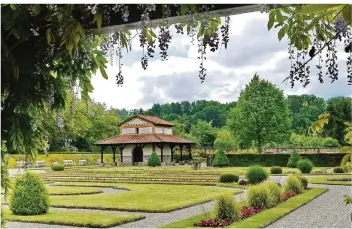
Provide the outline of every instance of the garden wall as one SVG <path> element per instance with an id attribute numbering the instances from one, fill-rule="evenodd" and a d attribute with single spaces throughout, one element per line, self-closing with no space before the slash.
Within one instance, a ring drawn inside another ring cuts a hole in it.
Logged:
<path id="1" fill-rule="evenodd" d="M 48 164 L 46 165 L 50 166 L 54 163 L 52 162 L 57 162 L 61 164 L 63 164 L 63 160 L 73 160 L 75 163 L 75 165 L 78 165 L 78 160 L 84 160 L 84 159 L 88 161 L 90 165 L 94 165 L 101 156 L 100 154 L 69 154 L 65 153 L 61 154 L 55 154 L 49 153 L 48 155 L 42 154 L 38 155 L 36 159 L 34 160 L 43 160 Z M 24 155 L 9 155 L 8 166 L 10 168 L 16 168 L 16 161 L 22 161 L 26 158 L 25 157 Z M 107 154 L 104 153 L 104 161 L 107 165 L 112 163 L 112 157 L 113 157 L 111 153 Z M 116 161 L 119 162 L 120 158 L 119 154 L 116 154 Z"/>
<path id="2" fill-rule="evenodd" d="M 242 166 L 244 167 L 252 165 L 271 166 L 287 166 L 287 164 L 290 154 L 226 154 L 232 166 Z M 316 167 L 330 167 L 339 166 L 342 159 L 345 154 L 300 154 L 301 157 L 311 160 Z"/>

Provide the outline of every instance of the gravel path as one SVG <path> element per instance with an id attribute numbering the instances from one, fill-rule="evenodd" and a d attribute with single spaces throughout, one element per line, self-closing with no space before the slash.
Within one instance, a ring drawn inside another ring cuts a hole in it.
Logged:
<path id="1" fill-rule="evenodd" d="M 268 228 L 287 228 L 291 227 L 300 228 L 351 228 L 352 209 L 351 205 L 345 206 L 343 200 L 343 194 L 352 195 L 352 186 L 330 185 L 321 185 L 309 184 L 309 187 L 319 187 L 328 188 L 329 191 L 318 197 L 307 204 L 292 212 L 270 225 L 269 224 Z"/>

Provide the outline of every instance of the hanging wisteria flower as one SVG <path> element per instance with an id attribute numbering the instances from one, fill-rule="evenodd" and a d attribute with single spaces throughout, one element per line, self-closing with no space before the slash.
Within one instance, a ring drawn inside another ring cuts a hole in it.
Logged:
<path id="1" fill-rule="evenodd" d="M 37 29 L 31 28 L 30 31 L 32 32 L 33 36 L 39 36 L 38 29 L 39 31 L 39 27 L 35 28 Z"/>
<path id="2" fill-rule="evenodd" d="M 346 37 L 347 32 L 347 28 L 346 26 L 343 18 L 337 18 L 334 24 L 334 25 L 337 35 L 335 39 L 339 39 L 341 42 L 342 37 Z"/>
<path id="3" fill-rule="evenodd" d="M 32 123 L 32 131 L 35 132 L 36 132 L 38 128 L 36 124 L 34 123 Z"/>
<path id="4" fill-rule="evenodd" d="M 64 127 L 64 121 L 62 117 L 58 114 L 57 114 L 56 118 L 57 124 L 60 129 L 63 129 Z"/>

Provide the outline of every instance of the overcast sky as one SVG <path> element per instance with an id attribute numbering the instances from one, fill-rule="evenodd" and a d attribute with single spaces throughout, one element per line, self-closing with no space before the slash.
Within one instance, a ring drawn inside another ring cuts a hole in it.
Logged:
<path id="1" fill-rule="evenodd" d="M 150 59 L 147 70 L 143 70 L 140 63 L 142 53 L 137 36 L 134 40 L 132 50 L 122 58 L 123 67 L 124 83 L 123 87 L 117 87 L 115 76 L 118 72 L 118 67 L 109 65 L 107 71 L 110 79 L 106 80 L 99 73 L 92 78 L 94 89 L 91 97 L 96 101 L 105 103 L 109 106 L 120 109 L 124 108 L 129 109 L 139 108 L 148 109 L 155 103 L 161 103 L 202 100 L 214 100 L 222 102 L 237 101 L 240 92 L 250 80 L 256 71 L 260 77 L 269 80 L 283 90 L 285 94 L 313 94 L 325 98 L 340 96 L 352 96 L 352 87 L 347 85 L 346 54 L 342 51 L 338 53 L 339 61 L 339 80 L 332 83 L 326 76 L 324 85 L 319 83 L 315 68 L 311 68 L 311 83 L 305 88 L 298 82 L 293 89 L 288 83 L 281 83 L 288 76 L 290 67 L 287 50 L 288 46 L 286 38 L 279 42 L 277 36 L 277 30 L 267 31 L 267 25 L 268 15 L 259 13 L 260 12 L 231 16 L 230 38 L 227 50 L 222 48 L 221 52 L 212 53 L 208 52 L 204 67 L 208 70 L 205 82 L 201 84 L 198 75 L 199 63 L 196 45 L 192 46 L 190 37 L 186 35 L 178 35 L 172 30 L 173 38 L 168 52 L 169 56 L 168 61 L 161 61 L 157 51 L 154 59 Z M 342 46 L 338 49 L 343 50 Z"/>

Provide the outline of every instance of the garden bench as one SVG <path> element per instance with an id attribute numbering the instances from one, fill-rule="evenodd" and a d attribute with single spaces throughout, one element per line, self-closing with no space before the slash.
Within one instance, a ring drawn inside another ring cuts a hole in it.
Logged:
<path id="1" fill-rule="evenodd" d="M 38 168 L 40 166 L 45 167 L 43 166 L 47 166 L 46 165 L 45 161 L 41 160 L 42 161 L 36 161 L 35 163 L 35 167 Z"/>
<path id="2" fill-rule="evenodd" d="M 87 160 L 83 159 L 85 160 L 79 160 L 79 164 L 80 166 L 87 165 L 88 164 Z"/>
<path id="3" fill-rule="evenodd" d="M 16 166 L 17 168 L 21 168 L 24 167 L 25 163 L 25 161 L 16 161 Z"/>
<path id="4" fill-rule="evenodd" d="M 73 165 L 74 165 L 74 161 L 72 160 L 63 160 L 63 162 L 64 166 Z"/>
<path id="5" fill-rule="evenodd" d="M 99 165 L 100 165 L 101 161 L 101 159 L 97 159 L 97 160 L 96 164 Z M 105 164 L 104 160 L 103 163 Z"/>

